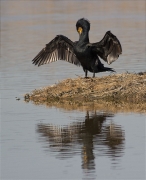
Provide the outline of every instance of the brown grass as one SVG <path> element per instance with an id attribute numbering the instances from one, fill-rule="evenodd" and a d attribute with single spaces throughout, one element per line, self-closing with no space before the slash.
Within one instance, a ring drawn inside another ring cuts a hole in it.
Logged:
<path id="1" fill-rule="evenodd" d="M 122 109 L 126 107 L 127 111 L 131 111 L 135 107 L 139 111 L 145 112 L 146 98 L 146 72 L 142 73 L 134 74 L 130 73 L 126 73 L 114 75 L 107 76 L 99 78 L 92 78 L 84 79 L 86 78 L 67 79 L 62 81 L 57 84 L 51 86 L 45 87 L 41 89 L 32 91 L 30 94 L 26 94 L 24 97 L 26 101 L 30 100 L 37 104 L 44 104 L 48 106 L 54 106 L 68 108 L 68 109 L 73 108 L 73 109 L 79 107 L 87 106 L 87 104 L 94 104 L 94 109 L 96 105 L 97 108 L 104 109 L 108 108 L 108 109 L 112 107 L 114 111 L 118 109 Z"/>

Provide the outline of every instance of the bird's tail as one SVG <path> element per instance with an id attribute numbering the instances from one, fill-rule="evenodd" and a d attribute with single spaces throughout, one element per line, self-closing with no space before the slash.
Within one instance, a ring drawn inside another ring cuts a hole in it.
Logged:
<path id="1" fill-rule="evenodd" d="M 98 60 L 98 66 L 97 67 L 99 72 L 104 72 L 106 71 L 117 72 L 113 69 L 108 67 L 104 67 L 104 63 L 103 65 L 99 59 Z"/>
<path id="2" fill-rule="evenodd" d="M 106 71 L 117 72 L 112 68 L 104 67 L 100 70 L 104 71 L 102 72 Z"/>

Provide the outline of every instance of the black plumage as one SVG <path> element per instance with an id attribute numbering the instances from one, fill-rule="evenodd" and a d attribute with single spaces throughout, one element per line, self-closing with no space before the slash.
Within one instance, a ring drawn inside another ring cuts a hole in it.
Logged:
<path id="1" fill-rule="evenodd" d="M 104 67 L 99 58 L 100 57 L 101 58 L 109 64 L 110 64 L 117 59 L 122 52 L 122 48 L 120 43 L 116 36 L 115 36 L 109 31 L 108 30 L 102 40 L 96 43 L 90 43 L 89 40 L 89 35 L 90 25 L 89 21 L 83 18 L 78 20 L 76 24 L 76 28 L 79 34 L 79 41 L 72 42 L 71 40 L 66 37 L 62 35 L 57 35 L 52 41 L 47 44 L 45 48 L 43 48 L 33 60 L 33 64 L 40 66 L 41 65 L 53 62 L 59 60 L 64 60 L 69 62 L 78 66 L 82 65 L 84 72 L 85 70 L 85 77 L 87 77 L 87 73 L 88 71 L 93 72 L 93 77 L 95 77 L 95 73 L 107 71 L 114 71 L 112 68 Z"/>

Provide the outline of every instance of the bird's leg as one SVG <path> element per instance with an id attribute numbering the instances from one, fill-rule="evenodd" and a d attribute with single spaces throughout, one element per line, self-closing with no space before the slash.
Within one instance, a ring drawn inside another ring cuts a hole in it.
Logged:
<path id="1" fill-rule="evenodd" d="M 88 72 L 85 68 L 85 78 L 87 78 L 87 74 Z"/>
<path id="2" fill-rule="evenodd" d="M 95 78 L 95 72 L 93 72 L 93 78 Z"/>
<path id="3" fill-rule="evenodd" d="M 95 73 L 97 69 L 98 61 L 97 60 L 91 64 L 91 67 L 93 71 L 93 79 L 95 77 Z"/>

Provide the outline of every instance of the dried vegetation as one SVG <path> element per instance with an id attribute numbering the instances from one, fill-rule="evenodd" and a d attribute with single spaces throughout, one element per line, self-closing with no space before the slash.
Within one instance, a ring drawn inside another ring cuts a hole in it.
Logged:
<path id="1" fill-rule="evenodd" d="M 32 91 L 30 94 L 26 94 L 24 97 L 26 101 L 30 100 L 37 104 L 44 104 L 48 106 L 53 106 L 62 107 L 66 109 L 74 109 L 88 106 L 88 110 L 92 103 L 95 107 L 102 110 L 109 109 L 113 111 L 117 111 L 119 109 L 124 109 L 130 112 L 134 107 L 135 111 L 140 111 L 145 112 L 146 102 L 146 72 L 136 74 L 132 73 L 122 73 L 124 74 L 111 75 L 99 78 L 89 78 L 85 79 L 80 77 L 75 79 L 67 79 L 62 81 L 57 84 L 51 86 L 45 87 L 41 89 Z"/>

